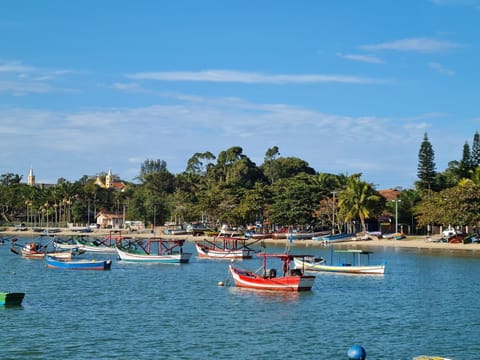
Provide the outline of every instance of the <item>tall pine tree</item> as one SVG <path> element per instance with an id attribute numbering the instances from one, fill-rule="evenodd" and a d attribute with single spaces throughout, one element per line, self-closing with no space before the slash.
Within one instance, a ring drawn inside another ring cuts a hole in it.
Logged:
<path id="1" fill-rule="evenodd" d="M 459 170 L 460 179 L 465 178 L 469 178 L 470 176 L 470 172 L 473 168 L 472 165 L 470 147 L 468 143 L 469 142 L 465 142 L 463 149 L 462 159 L 460 163 Z"/>
<path id="2" fill-rule="evenodd" d="M 434 151 L 430 142 L 429 142 L 427 133 L 425 133 L 419 152 L 419 161 L 418 165 L 417 174 L 419 181 L 417 182 L 417 186 L 419 190 L 426 190 L 430 191 L 434 183 L 435 177 L 436 175 L 434 157 Z"/>
<path id="3" fill-rule="evenodd" d="M 480 166 L 480 136 L 477 130 L 474 135 L 471 152 L 471 164 L 473 168 L 474 169 L 479 166 Z"/>

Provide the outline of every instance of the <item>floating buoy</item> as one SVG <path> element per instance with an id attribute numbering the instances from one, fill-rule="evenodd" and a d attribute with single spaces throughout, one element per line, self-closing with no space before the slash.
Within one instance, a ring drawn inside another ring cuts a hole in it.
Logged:
<path id="1" fill-rule="evenodd" d="M 224 286 L 224 282 L 223 281 L 219 281 L 218 284 L 218 286 Z"/>
<path id="2" fill-rule="evenodd" d="M 351 360 L 365 360 L 366 358 L 366 352 L 364 348 L 362 346 L 358 345 L 353 345 L 348 351 L 348 359 Z"/>

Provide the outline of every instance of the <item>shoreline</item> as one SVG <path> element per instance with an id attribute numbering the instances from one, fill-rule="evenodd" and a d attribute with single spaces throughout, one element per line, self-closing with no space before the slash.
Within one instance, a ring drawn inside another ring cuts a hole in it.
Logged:
<path id="1" fill-rule="evenodd" d="M 442 254 L 480 256 L 480 244 L 476 243 L 467 244 L 457 243 L 439 243 L 440 235 L 432 237 L 428 236 L 408 236 L 402 240 L 377 238 L 366 240 L 355 240 L 338 242 L 333 244 L 336 248 L 359 248 L 366 249 L 381 248 L 413 250 L 423 252 Z M 121 235 L 127 236 L 133 238 L 163 237 L 168 239 L 183 238 L 190 242 L 200 241 L 206 239 L 214 240 L 206 235 L 198 236 L 194 236 L 190 234 L 174 235 L 165 235 L 160 227 L 154 234 L 147 232 L 121 232 Z M 113 233 L 113 230 L 101 229 L 95 230 L 89 233 L 83 233 L 62 229 L 62 231 L 52 234 L 59 237 L 84 236 L 95 237 L 102 237 Z M 28 230 L 24 231 L 12 230 L 0 231 L 0 237 L 39 237 L 45 234 Z M 322 241 L 310 240 L 296 240 L 291 244 L 291 248 L 304 248 L 308 247 L 317 248 L 324 248 L 328 247 Z M 266 244 L 275 245 L 285 245 L 286 239 L 277 239 L 267 238 L 262 240 L 251 240 L 247 243 L 258 243 L 262 241 Z"/>

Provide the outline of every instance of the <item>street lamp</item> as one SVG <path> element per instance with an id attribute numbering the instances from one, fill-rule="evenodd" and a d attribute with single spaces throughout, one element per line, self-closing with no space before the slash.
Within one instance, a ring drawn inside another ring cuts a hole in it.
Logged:
<path id="1" fill-rule="evenodd" d="M 392 202 L 395 202 L 395 232 L 398 233 L 398 202 L 402 202 L 401 201 L 400 199 L 394 199 L 396 200 L 392 200 Z"/>
<path id="2" fill-rule="evenodd" d="M 332 206 L 333 210 L 332 219 L 332 235 L 336 234 L 335 233 L 335 207 L 336 209 L 335 197 L 337 193 L 338 192 L 335 191 L 331 192 L 333 196 L 332 202 L 333 202 Z"/>

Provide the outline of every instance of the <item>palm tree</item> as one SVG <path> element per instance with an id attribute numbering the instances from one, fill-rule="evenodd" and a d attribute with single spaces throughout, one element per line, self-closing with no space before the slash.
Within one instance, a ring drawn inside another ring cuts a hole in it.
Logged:
<path id="1" fill-rule="evenodd" d="M 339 192 L 339 216 L 347 223 L 358 218 L 361 223 L 362 231 L 367 231 L 365 222 L 376 209 L 381 198 L 373 188 L 372 184 L 362 181 L 359 174 L 356 174 L 349 177 L 345 189 Z"/>

